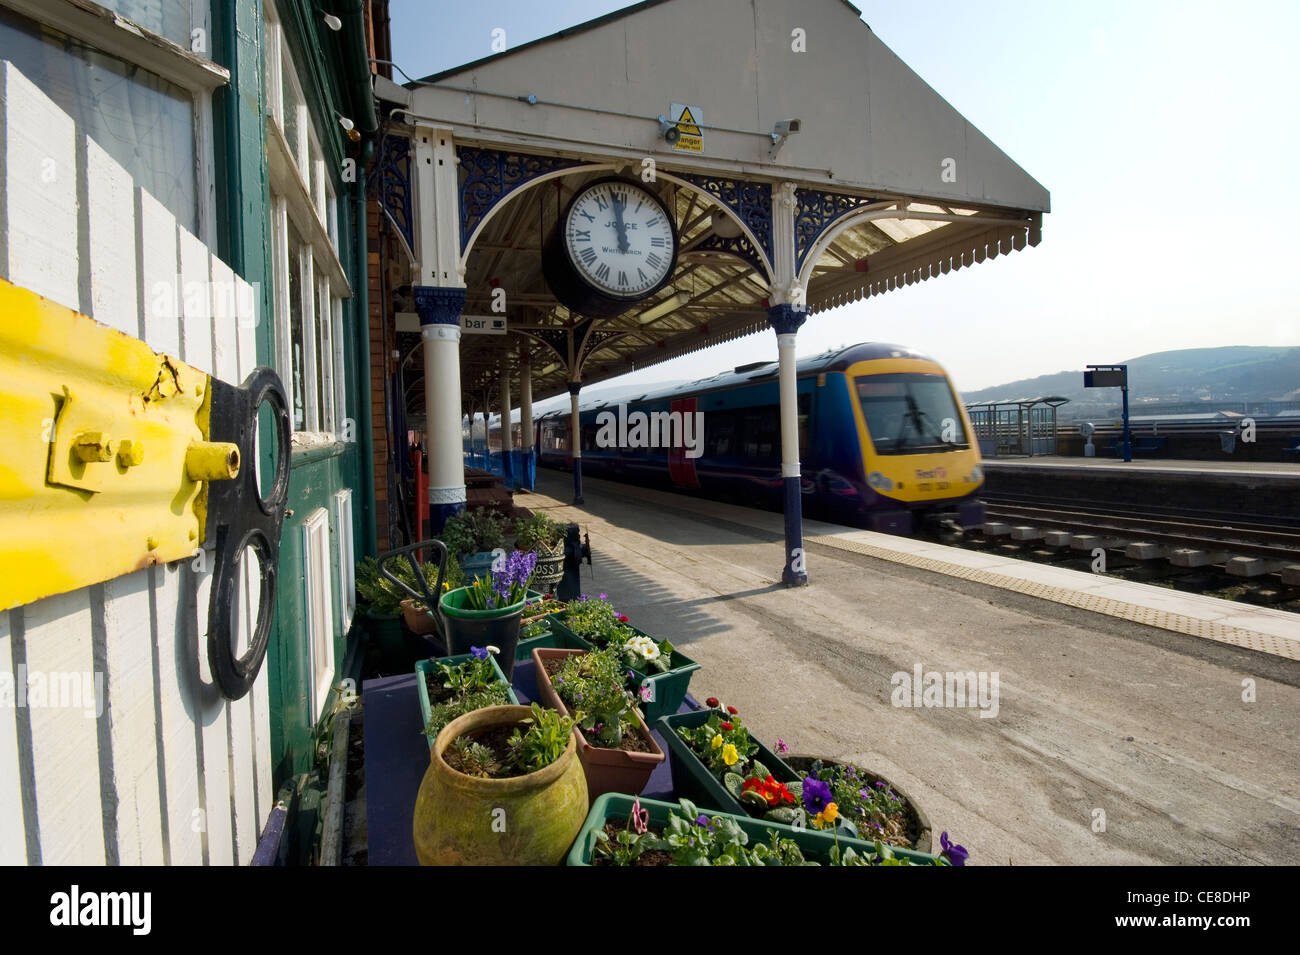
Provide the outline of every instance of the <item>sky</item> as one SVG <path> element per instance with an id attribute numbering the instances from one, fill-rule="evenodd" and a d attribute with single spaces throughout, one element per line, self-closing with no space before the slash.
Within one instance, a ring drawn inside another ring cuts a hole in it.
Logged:
<path id="1" fill-rule="evenodd" d="M 937 92 L 1052 193 L 1040 246 L 811 317 L 798 336 L 800 356 L 862 341 L 896 341 L 930 354 L 946 367 L 960 390 L 971 391 L 1013 380 L 1179 348 L 1237 345 L 1300 345 L 1300 273 L 1296 224 L 1300 219 L 1300 56 L 1300 2 L 1245 0 L 1228 6 L 1201 2 L 1132 2 L 1042 3 L 1034 0 L 856 2 L 874 33 Z M 475 0 L 392 0 L 394 62 L 416 78 L 490 54 L 493 29 L 502 28 L 511 47 L 625 7 L 626 3 L 591 0 Z M 739 364 L 776 358 L 774 334 L 762 333 L 639 371 L 611 383 L 621 385 L 705 377 Z"/>

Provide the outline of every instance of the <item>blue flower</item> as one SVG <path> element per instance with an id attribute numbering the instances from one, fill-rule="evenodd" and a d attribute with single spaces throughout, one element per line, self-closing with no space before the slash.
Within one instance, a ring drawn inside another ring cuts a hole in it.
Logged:
<path id="1" fill-rule="evenodd" d="M 477 647 L 471 647 L 471 654 L 476 658 L 480 660 L 484 660 L 488 658 L 488 652 L 485 648 Z"/>
<path id="2" fill-rule="evenodd" d="M 948 856 L 950 863 L 954 866 L 964 866 L 969 856 L 969 852 L 962 846 L 951 841 L 950 840 L 946 831 L 941 833 L 941 843 L 943 854 Z"/>

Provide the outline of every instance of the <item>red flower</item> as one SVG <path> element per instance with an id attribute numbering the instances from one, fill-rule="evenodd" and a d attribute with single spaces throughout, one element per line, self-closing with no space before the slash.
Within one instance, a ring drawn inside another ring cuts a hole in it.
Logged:
<path id="1" fill-rule="evenodd" d="M 796 800 L 789 791 L 785 784 L 775 781 L 774 776 L 768 775 L 763 781 L 756 777 L 745 780 L 742 786 L 742 791 L 756 791 L 762 796 L 771 808 L 785 803 L 793 804 Z"/>
<path id="2" fill-rule="evenodd" d="M 728 706 L 727 711 L 733 715 L 738 715 L 738 710 L 733 706 Z"/>
<path id="3" fill-rule="evenodd" d="M 705 700 L 707 706 L 712 708 L 716 708 L 720 705 L 719 700 L 715 697 L 710 697 Z"/>
<path id="4" fill-rule="evenodd" d="M 723 722 L 720 724 L 720 728 L 725 731 L 730 731 L 734 729 L 733 723 L 729 722 Z"/>
<path id="5" fill-rule="evenodd" d="M 630 618 L 626 615 L 620 613 L 615 616 L 617 620 L 622 623 L 627 623 Z"/>

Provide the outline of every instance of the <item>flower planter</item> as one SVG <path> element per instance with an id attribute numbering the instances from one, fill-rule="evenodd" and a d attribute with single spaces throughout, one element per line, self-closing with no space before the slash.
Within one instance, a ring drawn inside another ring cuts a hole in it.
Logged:
<path id="1" fill-rule="evenodd" d="M 637 714 L 638 728 L 653 750 L 649 753 L 635 752 L 594 746 L 588 743 L 580 729 L 575 726 L 573 734 L 577 741 L 579 757 L 586 775 L 589 795 L 593 797 L 612 792 L 639 794 L 645 787 L 655 768 L 664 762 L 666 756 L 654 739 L 646 722 Z M 572 715 L 555 689 L 546 671 L 545 661 L 586 653 L 587 649 L 556 649 L 534 648 L 532 654 L 536 670 L 536 681 L 541 702 L 565 715 Z"/>
<path id="2" fill-rule="evenodd" d="M 508 681 L 512 676 L 521 618 L 525 605 L 525 599 L 505 608 L 486 610 L 472 610 L 466 606 L 467 588 L 458 588 L 442 595 L 439 605 L 443 618 L 448 652 L 453 655 L 468 653 L 472 646 L 486 647 L 490 645 L 498 648 L 501 667 Z"/>
<path id="3" fill-rule="evenodd" d="M 388 660 L 398 659 L 406 653 L 405 641 L 401 627 L 402 619 L 400 615 L 377 613 L 368 608 L 363 611 L 364 625 L 368 634 L 378 647 L 383 657 Z"/>
<path id="4" fill-rule="evenodd" d="M 680 709 L 688 691 L 692 674 L 702 667 L 675 647 L 672 657 L 675 665 L 669 671 L 658 673 L 647 673 L 633 667 L 632 672 L 636 675 L 628 681 L 633 688 L 648 684 L 651 688 L 651 699 L 644 703 L 645 719 L 652 725 L 664 716 L 675 714 Z M 592 642 L 572 630 L 559 619 L 551 622 L 551 631 L 563 633 L 592 647 Z M 638 635 L 654 638 L 635 627 L 628 627 Z"/>
<path id="5" fill-rule="evenodd" d="M 538 559 L 533 578 L 535 586 L 544 591 L 551 592 L 563 577 L 565 552 L 563 542 L 551 549 L 539 546 L 535 551 Z"/>
<path id="6" fill-rule="evenodd" d="M 867 785 L 873 785 L 878 781 L 882 781 L 903 799 L 910 823 L 909 832 L 913 841 L 912 849 L 921 853 L 929 853 L 932 846 L 932 835 L 929 819 L 917 803 L 903 790 L 888 779 L 869 772 L 863 772 L 862 777 Z M 815 762 L 820 761 L 824 764 L 830 765 L 847 766 L 844 762 L 824 757 L 805 755 L 787 755 L 782 758 L 786 765 L 800 773 L 808 773 Z"/>
<path id="7" fill-rule="evenodd" d="M 527 659 L 531 659 L 533 649 L 537 648 L 548 649 L 568 649 L 587 650 L 591 649 L 590 644 L 566 632 L 560 632 L 552 629 L 547 633 L 525 639 L 520 639 L 517 646 L 515 658 L 517 662 Z"/>
<path id="8" fill-rule="evenodd" d="M 426 726 L 431 714 L 431 706 L 426 681 L 426 675 L 437 670 L 439 664 L 457 665 L 464 662 L 470 658 L 470 653 L 438 659 L 428 659 L 419 661 L 416 665 L 415 672 L 417 680 L 417 689 L 422 718 L 421 725 Z M 491 662 L 498 681 L 506 685 L 509 699 L 512 705 L 518 705 L 519 700 L 493 655 Z M 434 739 L 430 738 L 428 741 L 431 751 L 434 745 Z"/>
<path id="9" fill-rule="evenodd" d="M 414 633 L 421 636 L 438 635 L 438 630 L 436 620 L 427 610 L 417 608 L 416 601 L 409 599 L 401 600 L 402 616 L 407 627 Z"/>
<path id="10" fill-rule="evenodd" d="M 675 793 L 678 797 L 686 797 L 701 805 L 748 818 L 751 814 L 695 754 L 689 745 L 676 732 L 677 727 L 698 728 L 708 722 L 711 710 L 705 710 L 669 715 L 660 718 L 656 725 L 668 748 Z M 799 781 L 798 774 L 760 742 L 751 736 L 758 749 L 753 758 L 762 763 L 778 782 L 787 783 Z"/>
<path id="11" fill-rule="evenodd" d="M 504 706 L 484 708 L 455 719 L 439 734 L 430 753 L 430 763 L 418 792 L 413 818 L 413 836 L 417 856 L 422 865 L 560 865 L 587 815 L 588 801 L 585 777 L 577 755 L 576 739 L 571 738 L 562 756 L 550 765 L 534 773 L 507 779 L 480 779 L 456 772 L 441 756 L 458 736 L 516 724 L 532 713 L 526 706 Z"/>
<path id="12" fill-rule="evenodd" d="M 472 554 L 462 555 L 458 562 L 464 575 L 466 583 L 472 582 L 476 577 L 490 575 L 496 555 L 491 551 L 483 551 Z"/>
<path id="13" fill-rule="evenodd" d="M 825 863 L 836 842 L 832 832 L 806 828 L 799 829 L 781 824 L 753 819 L 744 814 L 726 813 L 699 807 L 700 813 L 711 818 L 726 816 L 732 818 L 748 836 L 751 844 L 768 841 L 770 831 L 777 831 L 781 837 L 795 841 L 807 860 Z M 633 805 L 633 797 L 623 794 L 609 793 L 596 798 L 586 819 L 566 858 L 567 866 L 591 866 L 597 832 L 609 821 L 623 821 L 627 819 Z M 648 812 L 648 823 L 653 829 L 666 826 L 670 811 L 681 811 L 677 804 L 649 799 L 639 799 L 640 807 Z M 938 857 L 930 854 L 892 847 L 894 855 L 920 865 L 935 865 Z M 841 848 L 851 847 L 860 854 L 874 854 L 874 844 L 840 835 L 838 843 Z"/>

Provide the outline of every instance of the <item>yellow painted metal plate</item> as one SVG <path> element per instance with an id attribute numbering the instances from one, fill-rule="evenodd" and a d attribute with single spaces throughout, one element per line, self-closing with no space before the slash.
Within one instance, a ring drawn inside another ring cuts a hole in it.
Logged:
<path id="1" fill-rule="evenodd" d="M 143 567 L 193 556 L 204 536 L 203 484 L 187 477 L 186 455 L 191 443 L 207 440 L 208 375 L 174 358 L 153 352 L 145 343 L 0 279 L 0 446 L 6 450 L 0 457 L 0 610 L 110 579 Z"/>

